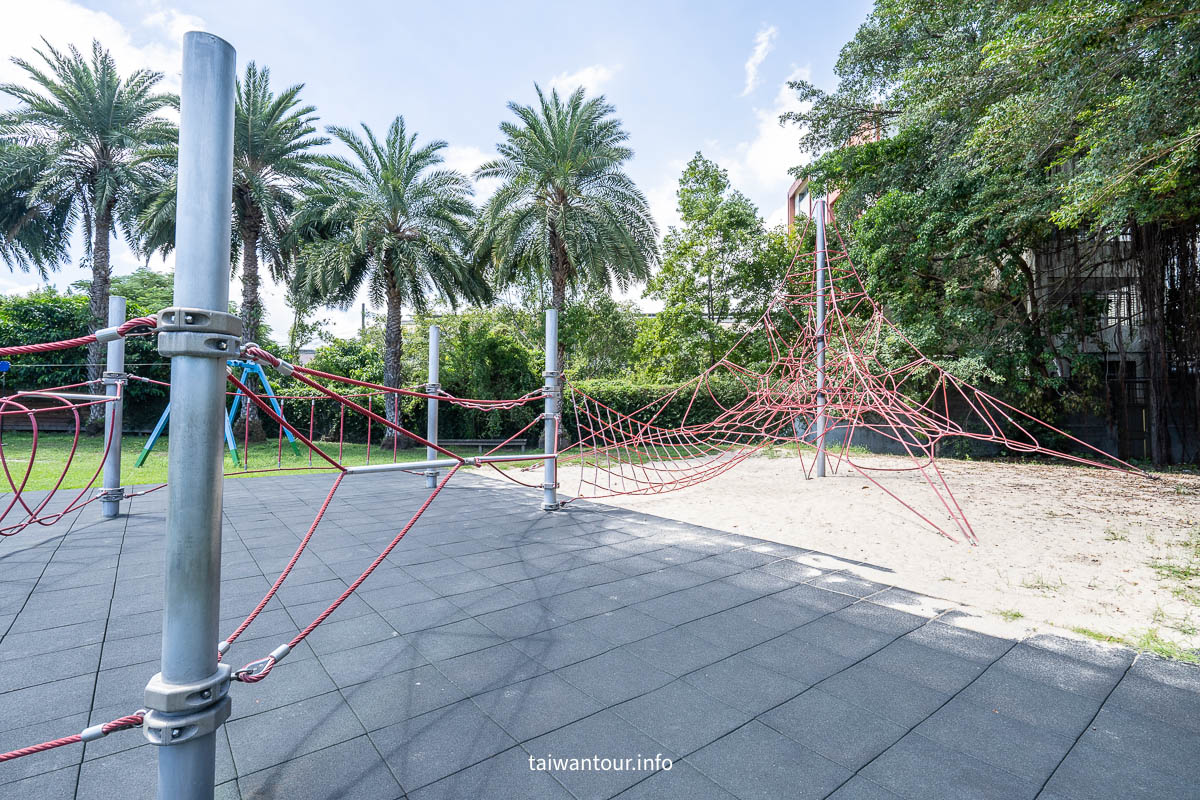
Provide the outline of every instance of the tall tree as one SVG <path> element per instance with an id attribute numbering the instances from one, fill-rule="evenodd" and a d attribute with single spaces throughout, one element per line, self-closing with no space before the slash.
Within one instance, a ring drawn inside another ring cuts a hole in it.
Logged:
<path id="1" fill-rule="evenodd" d="M 43 166 L 28 193 L 28 200 L 60 210 L 45 217 L 68 232 L 80 219 L 92 275 L 90 302 L 93 330 L 106 324 L 111 271 L 110 238 L 118 229 L 131 243 L 137 239 L 136 215 L 138 199 L 161 178 L 167 166 L 156 155 L 178 138 L 175 125 L 159 113 L 178 104 L 177 96 L 155 90 L 163 76 L 155 72 L 139 68 L 123 80 L 110 53 L 94 40 L 89 60 L 72 46 L 64 53 L 48 45 L 35 51 L 43 63 L 39 66 L 20 58 L 13 62 L 25 72 L 32 85 L 4 84 L 0 91 L 18 101 L 15 109 L 0 115 L 0 137 L 22 148 L 34 148 Z M 89 379 L 100 378 L 105 345 L 95 343 L 88 348 Z M 61 213 L 65 203 L 70 212 Z"/>
<path id="2" fill-rule="evenodd" d="M 347 128 L 329 127 L 330 134 L 350 151 L 351 158 L 329 157 L 330 174 L 324 186 L 313 188 L 295 223 L 328 234 L 300 248 L 297 264 L 309 294 L 335 305 L 350 306 L 361 287 L 367 286 L 372 304 L 386 308 L 384 339 L 384 384 L 398 388 L 402 386 L 403 337 L 402 314 L 404 307 L 426 312 L 433 296 L 455 306 L 460 299 L 484 303 L 491 295 L 481 273 L 466 256 L 474 214 L 471 183 L 461 172 L 441 168 L 446 141 L 437 140 L 418 146 L 417 135 L 408 133 L 403 117 L 395 118 L 382 141 L 364 124 L 362 137 Z M 395 422 L 395 404 L 387 405 L 388 418 Z"/>
<path id="3" fill-rule="evenodd" d="M 665 305 L 641 338 L 640 357 L 661 378 L 676 380 L 697 374 L 715 364 L 731 343 L 733 317 L 740 313 L 737 303 L 742 277 L 765 245 L 766 232 L 753 203 L 730 185 L 727 172 L 697 152 L 681 174 L 677 196 L 681 225 L 670 229 L 665 238 L 662 268 L 648 281 L 645 296 L 662 301 Z"/>
<path id="4" fill-rule="evenodd" d="M 549 281 L 552 307 L 561 312 L 566 304 L 568 288 L 576 284 L 608 290 L 614 283 L 624 289 L 634 281 L 645 280 L 658 260 L 657 233 L 646 198 L 623 170 L 632 155 L 624 128 L 603 96 L 587 99 L 579 87 L 564 102 L 555 89 L 548 96 L 537 86 L 537 106 L 507 105 L 518 120 L 501 122 L 502 141 L 498 146 L 500 157 L 481 166 L 475 173 L 478 178 L 495 178 L 502 182 L 483 210 L 475 237 L 475 255 L 492 266 L 498 285 Z M 563 350 L 560 345 L 559 363 L 563 363 Z"/>
<path id="5" fill-rule="evenodd" d="M 1005 384 L 1000 390 L 1045 417 L 1095 402 L 1088 376 L 1107 347 L 1098 292 L 1137 283 L 1137 332 L 1149 381 L 1151 453 L 1158 464 L 1170 459 L 1171 388 L 1191 380 L 1192 431 L 1200 421 L 1200 378 L 1186 379 L 1200 353 L 1200 285 L 1195 256 L 1200 230 L 1200 113 L 1192 99 L 1200 73 L 1200 11 L 1180 0 L 1053 0 L 959 0 L 934 4 L 912 0 L 881 0 L 838 59 L 839 88 L 827 94 L 806 83 L 795 84 L 812 109 L 789 117 L 806 125 L 802 146 L 819 157 L 805 171 L 817 186 L 842 188 L 839 217 L 853 226 L 855 252 L 875 296 L 925 349 L 957 361 L 960 373 Z M 864 127 L 885 132 L 881 142 L 862 142 Z M 1117 340 L 1121 371 L 1127 362 Z"/>

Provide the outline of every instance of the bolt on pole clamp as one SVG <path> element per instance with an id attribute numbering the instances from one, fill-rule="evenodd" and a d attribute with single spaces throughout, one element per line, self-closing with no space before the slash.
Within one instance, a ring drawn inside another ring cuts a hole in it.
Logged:
<path id="1" fill-rule="evenodd" d="M 173 745 L 209 733 L 225 722 L 231 712 L 231 699 L 228 695 L 232 669 L 229 664 L 219 664 L 215 673 L 200 681 L 184 684 L 173 684 L 165 681 L 160 672 L 151 678 L 145 689 L 145 701 L 149 711 L 144 715 L 143 730 L 147 740 L 156 745 Z"/>
<path id="2" fill-rule="evenodd" d="M 126 495 L 126 491 L 124 487 L 118 487 L 114 488 L 102 488 L 97 490 L 97 495 L 102 502 L 117 502 L 125 499 Z"/>
<path id="3" fill-rule="evenodd" d="M 111 372 L 107 371 L 102 374 L 102 383 L 107 386 L 110 385 L 126 385 L 128 382 L 128 374 L 124 372 Z"/>
<path id="4" fill-rule="evenodd" d="M 243 330 L 241 320 L 236 316 L 226 312 L 182 307 L 171 307 L 162 310 L 157 314 L 158 345 L 159 353 L 167 357 L 180 356 L 196 356 L 218 358 L 226 358 L 237 352 Z"/>
<path id="5" fill-rule="evenodd" d="M 231 699 L 227 694 L 213 705 L 191 714 L 165 714 L 156 710 L 149 710 L 143 717 L 143 734 L 152 745 L 165 746 L 179 744 L 213 732 L 223 724 L 231 715 Z"/>

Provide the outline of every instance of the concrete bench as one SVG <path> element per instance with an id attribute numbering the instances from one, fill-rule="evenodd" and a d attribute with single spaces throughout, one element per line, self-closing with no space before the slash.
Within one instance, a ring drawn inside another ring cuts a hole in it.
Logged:
<path id="1" fill-rule="evenodd" d="M 477 447 L 478 453 L 482 454 L 485 447 L 490 449 L 506 444 L 510 447 L 518 447 L 523 454 L 527 446 L 527 440 L 522 438 L 512 440 L 497 438 L 495 439 L 439 439 L 438 444 L 444 447 Z"/>

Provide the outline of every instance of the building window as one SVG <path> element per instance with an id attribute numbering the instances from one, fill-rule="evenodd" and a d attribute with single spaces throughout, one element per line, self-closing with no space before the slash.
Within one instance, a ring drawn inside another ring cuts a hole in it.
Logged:
<path id="1" fill-rule="evenodd" d="M 793 214 L 796 216 L 809 216 L 809 193 L 807 191 L 797 193 L 794 197 Z"/>

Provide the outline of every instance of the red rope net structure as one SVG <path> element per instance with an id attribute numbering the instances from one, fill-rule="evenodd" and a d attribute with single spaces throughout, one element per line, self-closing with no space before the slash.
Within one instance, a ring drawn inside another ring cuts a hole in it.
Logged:
<path id="1" fill-rule="evenodd" d="M 102 379 L 36 390 L 18 392 L 0 398 L 0 470 L 3 474 L 0 491 L 11 491 L 11 496 L 0 504 L 0 538 L 13 536 L 33 525 L 49 526 L 101 498 L 96 486 L 102 475 L 103 463 L 113 445 L 111 432 L 105 439 L 103 450 L 93 470 L 79 461 L 81 437 L 89 415 L 94 408 L 103 407 L 105 414 L 110 414 L 116 402 L 124 397 L 125 386 L 118 381 L 115 395 L 106 395 Z M 87 345 L 97 339 L 96 333 L 87 336 L 56 342 L 0 348 L 0 357 L 42 353 Z M 46 472 L 46 458 L 38 459 L 41 451 L 58 460 L 53 485 L 36 499 L 26 496 L 27 488 L 35 472 Z M 72 492 L 64 488 L 74 467 L 78 476 L 88 478 L 83 486 L 60 506 L 55 499 L 60 492 Z M 154 318 L 135 318 L 118 327 L 114 334 L 125 338 L 135 329 L 156 324 Z M 126 493 L 124 497 L 138 496 L 162 487 L 156 486 L 138 493 Z M 64 458 L 61 445 L 63 436 L 69 437 Z"/>
<path id="2" fill-rule="evenodd" d="M 934 458 L 940 443 L 954 437 L 988 443 L 1015 453 L 1056 457 L 1080 464 L 1130 473 L 1140 471 L 958 378 L 921 352 L 870 296 L 830 218 L 838 248 L 827 249 L 824 395 L 827 423 L 825 439 L 834 471 L 843 464 L 894 498 L 936 530 L 954 541 L 951 528 L 973 543 L 976 535 Z M 710 480 L 771 445 L 784 443 L 798 446 L 806 476 L 814 469 L 818 403 L 817 252 L 798 254 L 765 313 L 717 363 L 685 385 L 628 415 L 610 408 L 568 382 L 567 391 L 575 419 L 576 443 L 559 454 L 559 464 L 579 471 L 577 497 L 594 498 L 673 491 Z M 879 482 L 886 472 L 917 472 L 936 498 L 945 517 L 923 513 Z M 904 455 L 907 467 L 881 466 L 878 460 L 856 458 L 850 446 L 867 431 Z M 729 401 L 729 384 L 735 385 L 737 400 Z"/>

